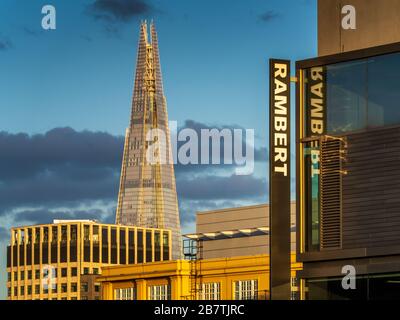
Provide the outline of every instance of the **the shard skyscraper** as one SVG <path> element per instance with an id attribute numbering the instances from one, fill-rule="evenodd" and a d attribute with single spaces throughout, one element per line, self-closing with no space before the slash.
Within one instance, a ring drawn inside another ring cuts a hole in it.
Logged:
<path id="1" fill-rule="evenodd" d="M 156 158 L 163 153 L 168 161 L 171 154 L 171 145 L 168 121 L 166 101 L 163 91 L 158 44 L 156 31 L 153 22 L 150 26 L 150 38 L 147 29 L 147 22 L 142 22 L 140 28 L 140 32 L 130 125 L 126 132 L 117 208 L 116 213 L 116 224 L 131 225 L 146 227 L 163 228 L 172 230 L 172 259 L 178 259 L 182 258 L 180 222 L 175 181 L 174 169 L 172 161 L 165 162 L 159 161 L 149 162 L 148 153 Z M 162 131 L 165 135 L 165 140 L 151 133 L 154 129 Z M 159 149 L 152 148 L 158 143 Z"/>

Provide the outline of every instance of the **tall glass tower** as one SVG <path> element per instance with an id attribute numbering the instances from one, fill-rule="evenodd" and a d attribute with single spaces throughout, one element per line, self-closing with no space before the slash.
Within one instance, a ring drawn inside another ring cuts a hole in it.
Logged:
<path id="1" fill-rule="evenodd" d="M 180 222 L 172 156 L 166 101 L 163 91 L 157 36 L 154 24 L 150 24 L 150 38 L 147 29 L 147 22 L 143 22 L 140 27 L 140 32 L 130 125 L 126 132 L 117 208 L 116 213 L 116 224 L 131 225 L 141 227 L 170 229 L 172 233 L 172 259 L 178 259 L 182 257 Z M 151 241 L 159 241 L 157 238 Z"/>

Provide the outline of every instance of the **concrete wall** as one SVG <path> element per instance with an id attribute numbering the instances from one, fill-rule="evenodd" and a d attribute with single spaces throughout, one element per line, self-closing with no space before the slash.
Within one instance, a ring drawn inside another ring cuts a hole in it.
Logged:
<path id="1" fill-rule="evenodd" d="M 263 227 L 269 227 L 269 205 L 260 205 L 219 210 L 197 213 L 196 220 L 196 233 L 208 233 L 233 230 Z M 245 256 L 252 255 L 269 254 L 269 235 L 259 235 L 257 236 L 245 236 L 238 238 L 204 241 L 203 244 L 203 259 L 209 259 L 226 257 Z M 295 203 L 291 204 L 291 221 L 293 228 L 295 225 Z M 292 231 L 292 251 L 295 251 L 295 233 Z"/>
<path id="2" fill-rule="evenodd" d="M 400 42 L 400 0 L 318 0 L 318 54 L 321 56 L 360 49 L 397 42 Z M 341 10 L 344 5 L 353 5 L 356 10 L 356 19 L 357 23 L 356 30 L 344 30 L 342 27 L 342 17 Z"/>

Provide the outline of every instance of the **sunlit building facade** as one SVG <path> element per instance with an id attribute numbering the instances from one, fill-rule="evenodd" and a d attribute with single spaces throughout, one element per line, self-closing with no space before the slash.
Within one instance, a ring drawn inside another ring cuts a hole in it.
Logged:
<path id="1" fill-rule="evenodd" d="M 7 287 L 9 300 L 92 300 L 101 299 L 100 284 L 95 278 L 101 273 L 104 266 L 142 264 L 154 262 L 171 260 L 171 232 L 167 230 L 100 224 L 94 221 L 86 220 L 67 221 L 55 220 L 53 224 L 29 226 L 11 229 L 11 240 L 7 250 Z"/>
<path id="2" fill-rule="evenodd" d="M 140 31 L 132 105 L 130 125 L 126 132 L 125 142 L 116 215 L 116 223 L 119 224 L 150 228 L 163 228 L 172 230 L 172 257 L 178 260 L 181 256 L 181 236 L 179 215 L 172 155 L 166 101 L 163 90 L 157 35 L 153 23 L 150 27 L 150 37 L 148 34 L 147 23 L 143 22 L 140 27 Z"/>
<path id="3" fill-rule="evenodd" d="M 102 299 L 107 300 L 269 300 L 269 255 L 256 255 L 239 257 L 208 259 L 193 261 L 182 260 L 147 264 L 140 266 L 118 266 L 105 268 L 103 274 L 98 279 L 102 287 Z M 292 266 L 293 292 L 297 291 L 295 280 L 296 272 L 301 269 L 301 264 L 295 262 L 295 254 L 292 254 Z M 192 290 L 195 285 L 196 291 Z"/>

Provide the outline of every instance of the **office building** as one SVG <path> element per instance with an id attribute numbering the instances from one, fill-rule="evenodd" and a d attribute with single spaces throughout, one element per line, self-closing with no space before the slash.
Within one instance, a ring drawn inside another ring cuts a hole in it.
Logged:
<path id="1" fill-rule="evenodd" d="M 204 212 L 198 212 L 196 216 L 196 233 L 187 235 L 186 238 L 196 240 L 202 242 L 202 258 L 206 259 L 230 257 L 258 255 L 264 255 L 269 254 L 269 204 L 256 205 L 208 211 Z M 292 241 L 291 246 L 293 252 L 295 252 L 295 231 L 296 205 L 292 202 L 291 207 Z"/>
<path id="2" fill-rule="evenodd" d="M 100 283 L 95 279 L 101 273 L 104 266 L 119 265 L 129 265 L 171 260 L 171 232 L 167 230 L 103 224 L 88 220 L 55 220 L 53 224 L 40 225 L 21 227 L 11 229 L 11 242 L 7 248 L 8 300 L 93 300 L 100 298 Z"/>
<path id="3" fill-rule="evenodd" d="M 140 27 L 140 31 L 131 114 L 130 125 L 126 132 L 116 216 L 116 224 L 127 225 L 150 228 L 159 228 L 172 230 L 172 255 L 174 259 L 180 259 L 182 250 L 180 224 L 174 172 L 171 147 L 166 101 L 163 90 L 157 34 L 153 23 L 150 27 L 150 38 L 147 29 L 147 23 L 143 22 Z"/>
<path id="4" fill-rule="evenodd" d="M 263 300 L 269 299 L 269 253 L 268 238 L 269 230 L 268 223 L 269 205 L 259 205 L 239 208 L 224 209 L 197 213 L 196 226 L 196 233 L 185 235 L 184 248 L 184 255 L 186 259 L 132 266 L 119 266 L 103 268 L 102 276 L 98 278 L 102 288 L 103 299 L 110 300 L 182 300 L 194 300 L 198 299 L 207 300 L 240 300 L 244 299 Z M 292 300 L 297 300 L 299 296 L 297 273 L 302 267 L 301 263 L 297 263 L 295 257 L 295 244 L 292 243 L 293 252 L 291 256 Z M 291 205 L 293 220 L 295 213 L 295 203 Z M 296 237 L 293 227 L 293 242 Z"/>
<path id="5" fill-rule="evenodd" d="M 303 299 L 350 299 L 365 300 L 400 299 L 400 168 L 397 161 L 400 151 L 400 110 L 398 106 L 400 99 L 400 42 L 388 43 L 400 40 L 399 32 L 400 2 L 391 0 L 377 1 L 347 1 L 347 5 L 353 5 L 357 15 L 357 28 L 353 30 L 341 30 L 340 19 L 333 18 L 343 1 L 319 1 L 319 53 L 328 55 L 297 62 L 297 121 L 298 125 L 297 140 L 297 210 L 298 232 L 297 260 L 303 264 L 303 270 L 298 273 L 301 280 L 301 295 Z M 335 38 L 339 29 L 340 39 Z"/>

